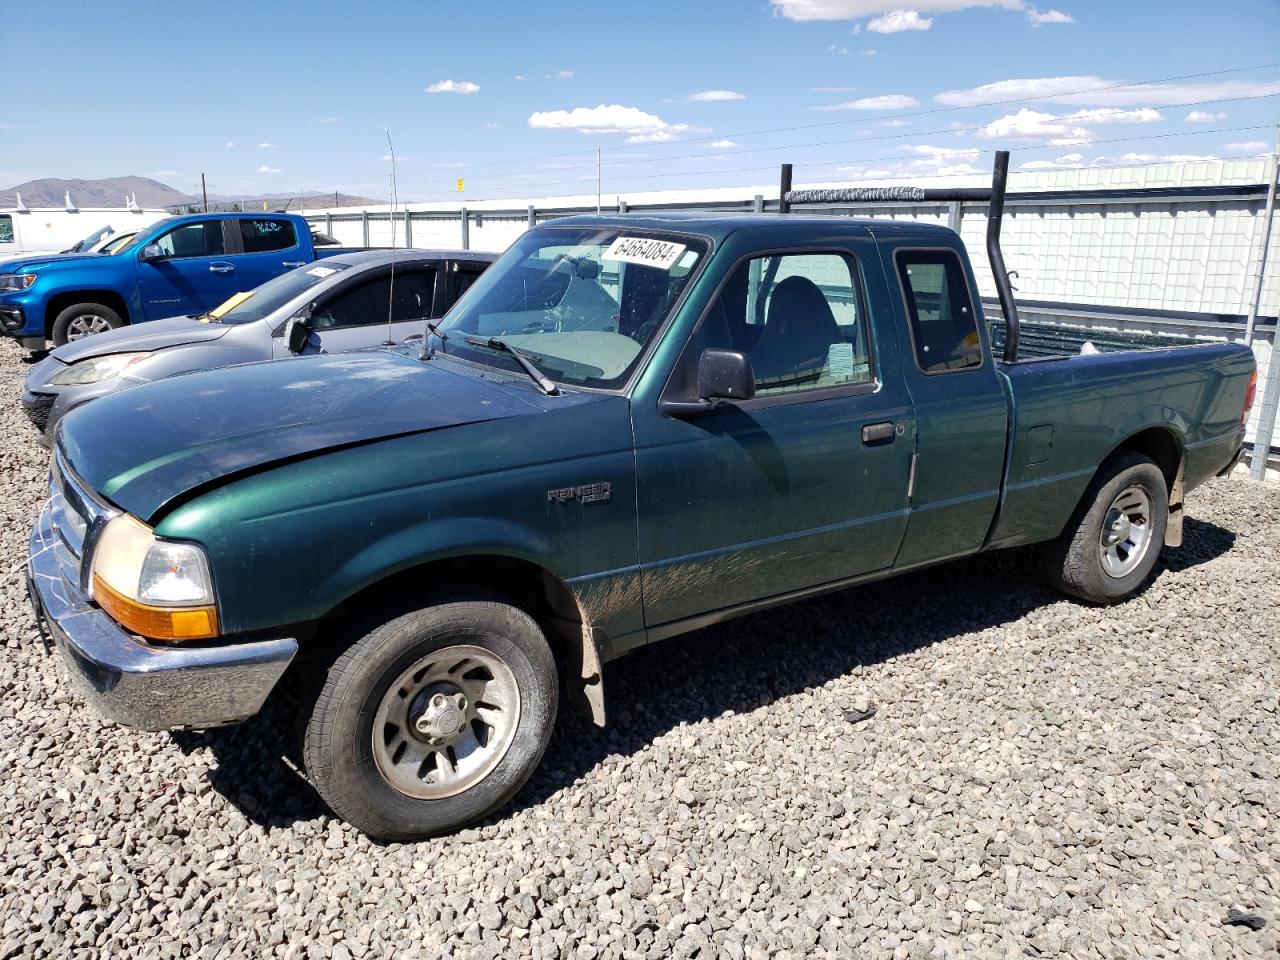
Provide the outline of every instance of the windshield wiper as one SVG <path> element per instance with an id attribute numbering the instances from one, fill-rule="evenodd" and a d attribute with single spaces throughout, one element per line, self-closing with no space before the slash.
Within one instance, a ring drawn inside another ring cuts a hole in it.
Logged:
<path id="1" fill-rule="evenodd" d="M 549 396 L 559 395 L 559 390 L 551 380 L 544 376 L 525 354 L 502 339 L 476 336 L 468 336 L 464 339 L 470 344 L 487 347 L 509 353 L 528 374 L 542 392 Z"/>

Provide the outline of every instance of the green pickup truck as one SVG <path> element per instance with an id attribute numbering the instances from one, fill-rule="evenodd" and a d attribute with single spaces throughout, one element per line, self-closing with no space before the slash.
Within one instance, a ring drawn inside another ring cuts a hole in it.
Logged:
<path id="1" fill-rule="evenodd" d="M 1120 602 L 1142 588 L 1163 545 L 1179 543 L 1184 494 L 1237 462 L 1255 367 L 1248 348 L 1217 344 L 1009 362 L 993 357 L 967 254 L 955 232 L 922 224 L 794 215 L 707 216 L 577 216 L 529 230 L 413 348 L 245 365 L 143 385 L 72 412 L 58 429 L 48 503 L 30 540 L 31 597 L 84 696 L 110 719 L 144 729 L 217 726 L 254 716 L 287 671 L 296 676 L 306 772 L 332 811 L 375 837 L 409 839 L 442 833 L 501 809 L 533 772 L 549 740 L 562 690 L 604 724 L 604 665 L 630 650 L 751 611 L 986 550 L 1040 543 L 1049 580 L 1086 603 Z"/>

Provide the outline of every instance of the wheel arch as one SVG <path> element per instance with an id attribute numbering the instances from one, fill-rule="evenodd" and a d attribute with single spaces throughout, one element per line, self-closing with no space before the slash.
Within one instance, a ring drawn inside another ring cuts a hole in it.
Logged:
<path id="1" fill-rule="evenodd" d="M 1183 508 L 1185 451 L 1182 439 L 1176 430 L 1169 426 L 1149 426 L 1130 435 L 1113 448 L 1099 466 L 1098 471 L 1102 470 L 1108 460 L 1120 451 L 1128 451 L 1140 454 L 1152 460 L 1164 475 L 1168 493 L 1169 516 L 1165 536 L 1165 546 L 1180 546 L 1182 542 L 1184 512 Z"/>
<path id="2" fill-rule="evenodd" d="M 576 592 L 561 578 L 537 562 L 507 554 L 487 553 L 441 557 L 397 570 L 356 591 L 322 619 L 329 622 L 362 615 L 381 608 L 402 607 L 415 596 L 423 596 L 442 585 L 478 588 L 498 594 L 532 617 L 544 631 L 553 650 L 570 698 L 598 726 L 605 725 L 600 638 Z"/>
<path id="3" fill-rule="evenodd" d="M 57 293 L 50 297 L 46 305 L 44 321 L 45 336 L 51 339 L 53 325 L 58 315 L 67 308 L 79 304 L 98 303 L 115 311 L 127 323 L 131 323 L 131 317 L 125 298 L 115 291 L 108 289 L 87 289 Z"/>

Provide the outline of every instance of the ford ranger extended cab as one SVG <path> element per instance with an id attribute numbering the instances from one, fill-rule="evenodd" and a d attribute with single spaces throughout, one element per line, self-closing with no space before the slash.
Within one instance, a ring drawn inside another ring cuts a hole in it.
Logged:
<path id="1" fill-rule="evenodd" d="M 306 221 L 301 216 L 286 214 L 213 213 L 165 218 L 137 231 L 132 242 L 110 253 L 36 255 L 0 262 L 0 333 L 18 339 L 27 349 L 42 350 L 49 339 L 57 346 L 131 323 L 207 312 L 236 292 L 249 290 L 296 267 L 344 251 L 339 247 L 316 248 Z"/>
<path id="2" fill-rule="evenodd" d="M 64 418 L 56 438 L 49 502 L 30 538 L 31 592 L 38 614 L 85 697 L 110 719 L 140 728 L 208 727 L 252 717 L 296 660 L 305 771 L 334 812 L 375 837 L 412 839 L 448 831 L 500 809 L 531 774 L 549 740 L 562 689 L 603 725 L 606 663 L 630 650 L 748 612 L 982 551 L 1039 543 L 1049 580 L 1087 603 L 1121 602 L 1144 586 L 1163 545 L 1180 542 L 1183 496 L 1237 459 L 1256 366 L 1247 347 L 1217 344 L 1015 361 L 994 357 L 965 249 L 955 232 L 923 224 L 790 215 L 575 217 L 526 232 L 417 345 L 384 352 L 286 359 L 167 379 L 98 400 Z"/>

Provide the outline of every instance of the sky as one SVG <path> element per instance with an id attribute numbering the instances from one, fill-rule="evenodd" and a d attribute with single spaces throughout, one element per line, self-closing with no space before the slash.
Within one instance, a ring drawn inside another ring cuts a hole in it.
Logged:
<path id="1" fill-rule="evenodd" d="M 202 171 L 213 194 L 337 191 L 384 199 L 390 194 L 387 128 L 394 146 L 400 200 L 520 198 L 595 192 L 597 148 L 604 194 L 773 182 L 783 161 L 794 163 L 797 183 L 837 180 L 868 183 L 906 176 L 955 176 L 989 171 L 994 148 L 1010 149 L 1015 170 L 1153 163 L 1166 158 L 1255 156 L 1271 152 L 1280 120 L 1280 4 L 1273 0 L 1051 0 L 770 0 L 588 4 L 544 2 L 293 2 L 54 2 L 5 18 L 23 40 L 6 44 L 5 115 L 0 121 L 0 188 L 38 177 L 151 176 L 184 191 L 198 191 Z"/>

